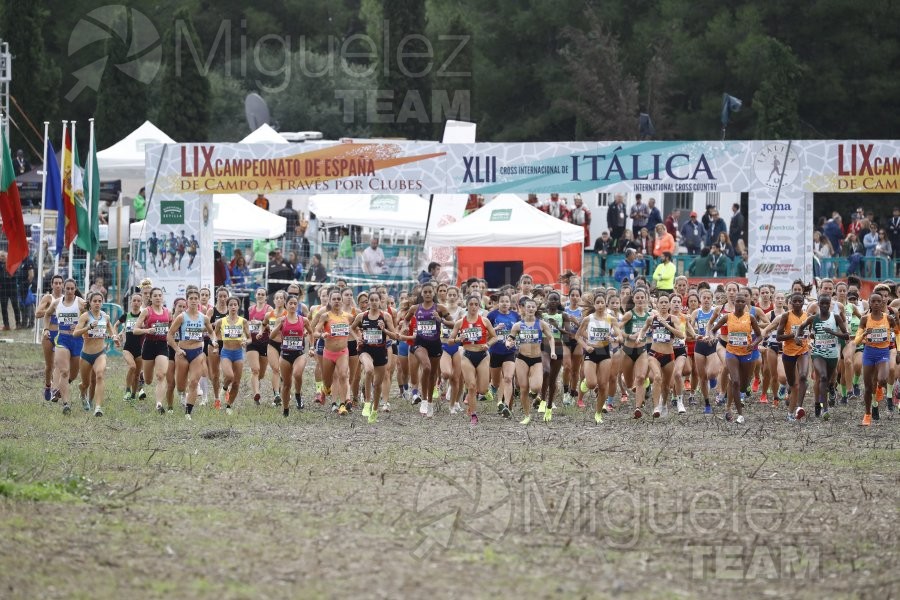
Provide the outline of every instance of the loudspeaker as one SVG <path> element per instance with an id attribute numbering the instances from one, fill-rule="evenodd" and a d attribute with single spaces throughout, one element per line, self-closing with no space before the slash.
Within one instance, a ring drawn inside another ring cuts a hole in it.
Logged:
<path id="1" fill-rule="evenodd" d="M 496 289 L 506 284 L 516 285 L 521 277 L 524 269 L 523 261 L 487 261 L 483 263 L 484 265 L 484 277 L 489 288 Z"/>

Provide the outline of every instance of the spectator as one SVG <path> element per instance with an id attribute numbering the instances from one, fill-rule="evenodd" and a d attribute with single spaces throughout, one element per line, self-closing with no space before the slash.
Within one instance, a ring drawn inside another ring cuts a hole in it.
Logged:
<path id="1" fill-rule="evenodd" d="M 314 252 L 317 250 L 319 241 L 319 226 L 317 217 L 315 213 L 310 212 L 306 230 L 304 236 L 308 241 L 310 245 L 310 252 Z M 311 254 L 306 260 L 307 264 L 311 259 Z"/>
<path id="2" fill-rule="evenodd" d="M 862 207 L 858 207 L 851 215 L 851 226 L 855 224 L 864 218 L 864 213 Z"/>
<path id="3" fill-rule="evenodd" d="M 893 210 L 893 215 L 888 227 L 889 236 L 894 253 L 894 258 L 897 258 L 900 251 L 900 208 L 896 207 Z"/>
<path id="4" fill-rule="evenodd" d="M 294 270 L 284 258 L 280 248 L 276 248 L 270 255 L 268 266 L 268 288 L 271 295 L 278 291 L 287 289 L 289 283 L 292 279 Z"/>
<path id="5" fill-rule="evenodd" d="M 526 202 L 531 206 L 540 210 L 538 198 L 536 193 L 528 193 Z"/>
<path id="6" fill-rule="evenodd" d="M 680 209 L 675 209 L 665 220 L 664 224 L 667 231 L 677 243 L 679 239 L 679 231 Z"/>
<path id="7" fill-rule="evenodd" d="M 17 324 L 17 328 L 26 328 L 33 327 L 34 323 L 34 314 L 36 299 L 36 291 L 35 286 L 36 272 L 35 263 L 30 253 L 24 259 L 17 270 L 15 275 L 20 306 L 21 324 Z"/>
<path id="8" fill-rule="evenodd" d="M 574 207 L 570 210 L 569 219 L 572 224 L 582 227 L 584 231 L 584 244 L 586 249 L 589 245 L 591 215 L 590 211 L 583 205 L 583 200 L 580 194 L 576 194 L 574 198 Z"/>
<path id="9" fill-rule="evenodd" d="M 552 193 L 549 202 L 542 207 L 542 211 L 554 217 L 564 221 L 569 221 L 570 217 L 569 209 L 564 201 L 560 201 L 559 194 L 557 193 Z"/>
<path id="10" fill-rule="evenodd" d="M 630 213 L 630 217 L 632 220 L 632 231 L 636 239 L 637 238 L 641 229 L 646 227 L 648 222 L 650 212 L 648 206 L 642 202 L 642 195 L 638 193 L 635 196 L 635 203 L 631 208 Z"/>
<path id="11" fill-rule="evenodd" d="M 657 292 L 662 293 L 672 293 L 674 290 L 674 283 L 676 275 L 676 267 L 672 260 L 672 256 L 671 252 L 666 251 L 661 254 L 662 261 L 655 268 L 652 278 Z"/>
<path id="12" fill-rule="evenodd" d="M 354 255 L 353 246 L 348 227 L 342 227 L 340 230 L 341 236 L 338 249 L 338 259 L 353 259 Z"/>
<path id="13" fill-rule="evenodd" d="M 875 247 L 874 254 L 875 258 L 880 258 L 891 259 L 893 252 L 892 246 L 886 230 L 882 228 L 878 230 L 878 240 Z M 876 278 L 879 279 L 886 276 L 886 273 L 882 272 L 882 268 L 881 263 L 876 263 Z"/>
<path id="14" fill-rule="evenodd" d="M 109 261 L 106 258 L 103 252 L 96 252 L 95 260 L 91 268 L 91 275 L 101 279 L 105 282 L 111 281 L 111 269 Z"/>
<path id="15" fill-rule="evenodd" d="M 675 245 L 675 241 L 672 235 L 668 233 L 664 224 L 658 223 L 656 226 L 656 236 L 654 241 L 653 254 L 654 258 L 660 258 L 664 254 L 668 253 L 670 257 L 674 254 L 676 249 Z"/>
<path id="16" fill-rule="evenodd" d="M 310 265 L 306 273 L 305 280 L 311 284 L 307 288 L 307 294 L 311 304 L 316 304 L 317 285 L 327 281 L 327 273 L 321 261 L 322 257 L 317 253 L 312 256 Z"/>
<path id="17" fill-rule="evenodd" d="M 713 220 L 712 215 L 713 213 L 717 212 L 715 205 L 709 204 L 706 206 L 706 210 L 701 220 L 701 222 L 706 230 L 709 231 L 711 224 Z"/>
<path id="18" fill-rule="evenodd" d="M 860 267 L 861 261 L 865 253 L 865 248 L 854 233 L 850 232 L 845 238 L 841 250 L 841 255 L 849 260 L 848 270 L 848 275 L 861 273 Z"/>
<path id="19" fill-rule="evenodd" d="M 633 283 L 635 279 L 644 269 L 644 265 L 643 261 L 639 259 L 639 254 L 632 248 L 628 248 L 625 253 L 625 257 L 615 269 L 613 277 L 616 282 L 619 283 L 626 281 Z"/>
<path id="20" fill-rule="evenodd" d="M 145 198 L 145 189 L 143 186 L 138 193 L 133 199 L 134 217 L 134 221 L 142 221 L 146 219 L 147 207 L 147 202 Z"/>
<path id="21" fill-rule="evenodd" d="M 827 221 L 823 229 L 823 233 L 827 238 L 835 251 L 841 247 L 844 235 L 843 232 L 842 217 L 836 212 L 832 213 L 832 218 Z"/>
<path id="22" fill-rule="evenodd" d="M 650 198 L 647 203 L 648 211 L 648 218 L 646 227 L 650 233 L 656 232 L 656 225 L 663 223 L 660 211 L 656 206 L 655 198 Z"/>
<path id="23" fill-rule="evenodd" d="M 263 239 L 253 241 L 253 261 L 255 264 L 264 266 L 269 261 L 269 253 L 275 249 L 277 245 L 274 241 Z"/>
<path id="24" fill-rule="evenodd" d="M 93 282 L 88 291 L 90 293 L 96 292 L 101 294 L 105 302 L 107 295 L 107 289 L 105 286 L 105 279 L 101 276 L 96 276 L 91 278 L 93 278 Z"/>
<path id="25" fill-rule="evenodd" d="M 32 169 L 32 165 L 25 156 L 23 149 L 17 149 L 14 161 L 14 171 L 16 176 L 23 175 L 30 172 Z"/>
<path id="26" fill-rule="evenodd" d="M 254 201 L 255 205 L 267 211 L 269 210 L 270 205 L 269 200 L 265 197 L 263 193 L 259 193 L 257 197 Z"/>
<path id="27" fill-rule="evenodd" d="M 374 234 L 370 241 L 370 245 L 362 253 L 364 273 L 372 275 L 378 275 L 382 274 L 386 271 L 385 264 L 385 258 L 383 250 L 379 246 L 379 240 Z"/>
<path id="28" fill-rule="evenodd" d="M 637 240 L 638 246 L 638 251 L 645 256 L 652 256 L 654 241 L 646 227 L 640 229 Z"/>
<path id="29" fill-rule="evenodd" d="M 831 259 L 834 255 L 833 249 L 828 238 L 817 230 L 813 235 L 813 251 L 815 260 L 814 265 L 819 267 L 814 275 L 818 277 L 825 276 L 831 276 L 831 267 L 830 263 L 823 262 L 823 259 Z"/>
<path id="30" fill-rule="evenodd" d="M 863 239 L 863 244 L 866 249 L 866 256 L 871 257 L 875 256 L 875 250 L 878 244 L 879 240 L 878 228 L 876 224 L 870 222 L 868 225 L 868 232 Z"/>
<path id="31" fill-rule="evenodd" d="M 857 238 L 861 239 L 865 236 L 868 231 L 869 221 L 861 216 L 856 219 L 848 226 L 847 231 L 856 234 Z"/>
<path id="32" fill-rule="evenodd" d="M 685 246 L 689 255 L 695 255 L 699 254 L 704 240 L 706 236 L 706 231 L 702 223 L 698 221 L 696 212 L 691 212 L 689 221 L 682 226 L 681 231 L 682 242 Z"/>
<path id="33" fill-rule="evenodd" d="M 746 277 L 748 270 L 748 253 L 744 250 L 740 255 L 740 256 L 736 263 L 736 268 L 735 275 L 738 277 Z"/>
<path id="34" fill-rule="evenodd" d="M 286 237 L 292 240 L 298 233 L 300 223 L 300 219 L 299 215 L 292 205 L 292 199 L 287 199 L 284 207 L 278 213 L 278 215 L 286 219 Z"/>
<path id="35" fill-rule="evenodd" d="M 436 281 L 440 272 L 441 267 L 439 263 L 435 262 L 428 263 L 427 269 L 422 271 L 417 278 L 420 284 L 425 283 L 429 281 Z"/>
<path id="36" fill-rule="evenodd" d="M 734 203 L 732 207 L 732 214 L 728 232 L 730 241 L 733 247 L 737 245 L 738 240 L 743 239 L 745 220 L 743 215 L 740 210 L 740 204 Z"/>
<path id="37" fill-rule="evenodd" d="M 301 236 L 296 239 L 296 253 L 297 263 L 305 265 L 310 262 L 312 251 L 311 245 L 308 239 L 304 236 Z"/>
<path id="38" fill-rule="evenodd" d="M 214 250 L 214 284 L 216 288 L 230 283 L 227 266 L 219 250 Z"/>
<path id="39" fill-rule="evenodd" d="M 601 272 L 605 275 L 607 272 L 607 258 L 609 254 L 615 252 L 615 246 L 607 231 L 603 231 L 594 244 L 594 251 L 599 255 Z"/>
<path id="40" fill-rule="evenodd" d="M 622 238 L 619 239 L 617 245 L 617 253 L 622 254 L 626 254 L 629 248 L 638 251 L 641 247 L 640 243 L 635 239 L 634 235 L 630 229 L 626 229 Z"/>
<path id="41" fill-rule="evenodd" d="M 725 277 L 727 274 L 727 264 L 726 259 L 722 256 L 719 245 L 715 245 L 711 246 L 708 258 L 708 268 L 711 277 Z"/>
<path id="42" fill-rule="evenodd" d="M 229 269 L 234 269 L 236 265 L 239 258 L 244 258 L 246 265 L 246 260 L 242 252 L 239 248 L 235 248 L 233 252 L 233 256 L 229 264 Z"/>
<path id="43" fill-rule="evenodd" d="M 710 220 L 709 224 L 706 228 L 707 238 L 706 236 L 705 244 L 708 248 L 716 242 L 720 240 L 720 234 L 725 233 L 727 238 L 727 229 L 725 221 L 720 217 L 717 209 L 713 208 L 709 214 Z"/>
<path id="44" fill-rule="evenodd" d="M 304 280 L 304 268 L 302 263 L 298 260 L 294 266 L 293 277 L 296 280 L 300 281 Z"/>
<path id="45" fill-rule="evenodd" d="M 729 259 L 734 259 L 735 255 L 735 251 L 733 246 L 730 241 L 726 232 L 723 231 L 719 233 L 719 237 L 717 241 L 714 245 L 718 247 L 722 255 L 726 256 Z"/>
<path id="46" fill-rule="evenodd" d="M 7 252 L 0 250 L 0 312 L 2 312 L 3 330 L 10 331 L 9 318 L 7 311 L 7 303 L 11 304 L 15 319 L 16 324 L 21 323 L 21 317 L 19 306 L 17 287 L 15 276 L 7 274 Z"/>
<path id="47" fill-rule="evenodd" d="M 230 272 L 231 283 L 237 291 L 242 291 L 246 290 L 251 281 L 251 275 L 245 259 L 242 255 L 236 257 L 234 264 Z"/>
<path id="48" fill-rule="evenodd" d="M 609 229 L 613 244 L 617 245 L 624 235 L 626 228 L 626 221 L 627 215 L 623 194 L 616 194 L 614 198 L 614 202 L 610 205 L 607 211 L 607 225 Z"/>

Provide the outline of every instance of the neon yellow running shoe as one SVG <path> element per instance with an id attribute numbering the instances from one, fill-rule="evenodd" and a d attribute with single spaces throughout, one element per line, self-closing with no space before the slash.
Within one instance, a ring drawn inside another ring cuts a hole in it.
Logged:
<path id="1" fill-rule="evenodd" d="M 552 408 L 547 408 L 545 412 L 544 413 L 544 422 L 550 422 L 552 419 Z"/>
<path id="2" fill-rule="evenodd" d="M 586 381 L 586 379 L 582 379 L 580 383 L 580 389 L 582 393 L 587 393 L 588 391 L 588 387 Z"/>
<path id="3" fill-rule="evenodd" d="M 651 380 L 648 378 L 646 378 L 643 385 L 645 389 L 649 387 L 651 383 Z"/>
<path id="4" fill-rule="evenodd" d="M 545 400 L 541 400 L 540 405 L 539 403 L 538 411 L 539 413 L 543 413 L 545 414 L 548 409 L 547 408 L 547 403 Z"/>
<path id="5" fill-rule="evenodd" d="M 489 386 L 489 388 L 487 391 L 484 396 L 486 401 L 489 402 L 493 402 L 494 400 L 494 395 L 492 391 Z"/>
<path id="6" fill-rule="evenodd" d="M 595 412 L 594 418 L 596 423 L 599 424 L 603 423 L 602 414 L 599 412 Z"/>
<path id="7" fill-rule="evenodd" d="M 531 416 L 529 415 L 520 421 L 521 426 L 522 425 L 529 425 L 531 421 Z"/>
<path id="8" fill-rule="evenodd" d="M 372 409 L 368 415 L 368 423 L 371 424 L 376 424 L 378 419 L 378 416 L 377 411 L 373 410 Z"/>
<path id="9" fill-rule="evenodd" d="M 369 402 L 364 402 L 362 412 L 362 416 L 367 417 L 369 417 L 372 413 L 371 407 L 371 403 Z"/>
<path id="10" fill-rule="evenodd" d="M 436 400 L 440 398 L 440 390 L 438 386 L 435 386 L 433 390 L 432 399 L 432 400 Z"/>

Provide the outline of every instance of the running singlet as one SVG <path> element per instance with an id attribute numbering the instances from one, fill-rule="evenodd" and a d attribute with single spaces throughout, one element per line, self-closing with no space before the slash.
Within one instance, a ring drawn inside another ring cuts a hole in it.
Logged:
<path id="1" fill-rule="evenodd" d="M 79 298 L 75 297 L 72 305 L 66 305 L 63 300 L 58 303 L 55 312 L 57 318 L 60 334 L 70 335 L 77 324 L 80 314 Z"/>
<path id="2" fill-rule="evenodd" d="M 503 340 L 508 335 L 514 324 L 521 320 L 520 316 L 515 310 L 505 314 L 498 310 L 495 310 L 488 313 L 487 318 L 493 325 L 497 336 L 501 340 L 492 345 L 489 350 L 492 355 L 507 355 L 515 352 L 515 349 L 507 348 Z"/>
<path id="3" fill-rule="evenodd" d="M 685 348 L 686 344 L 686 337 L 687 322 L 685 318 L 677 318 L 676 316 L 677 321 L 674 325 L 681 333 L 683 337 L 677 337 L 673 336 L 672 342 L 673 348 Z"/>
<path id="4" fill-rule="evenodd" d="M 650 329 L 652 343 L 671 344 L 672 342 L 673 335 L 670 330 L 666 328 L 663 321 L 657 318 L 654 318 L 651 324 Z M 665 323 L 671 324 L 671 317 L 667 317 Z"/>
<path id="5" fill-rule="evenodd" d="M 860 322 L 860 318 L 853 310 L 852 305 L 848 302 L 845 306 L 846 320 L 848 324 L 848 329 L 851 341 L 854 339 L 858 331 Z"/>
<path id="6" fill-rule="evenodd" d="M 702 337 L 706 335 L 708 326 L 713 314 L 714 310 L 712 308 L 709 312 L 705 311 L 701 308 L 702 309 L 698 309 L 696 319 L 698 328 L 697 332 L 698 336 Z"/>
<path id="7" fill-rule="evenodd" d="M 627 336 L 641 331 L 649 317 L 649 312 L 642 316 L 634 311 L 631 311 L 631 317 L 624 326 L 624 331 Z"/>
<path id="8" fill-rule="evenodd" d="M 871 313 L 868 317 L 863 338 L 865 345 L 877 348 L 887 349 L 890 344 L 890 325 L 888 315 L 883 312 L 882 318 L 877 321 L 873 319 Z"/>
<path id="9" fill-rule="evenodd" d="M 349 337 L 350 333 L 350 321 L 351 317 L 347 313 L 342 311 L 338 316 L 333 313 L 329 313 L 327 321 L 324 328 L 327 337 L 336 338 L 342 337 L 345 338 Z"/>
<path id="10" fill-rule="evenodd" d="M 168 332 L 170 320 L 170 315 L 168 309 L 164 307 L 161 314 L 155 313 L 152 307 L 147 307 L 147 317 L 145 321 L 145 328 L 151 329 L 152 333 L 147 335 L 147 339 L 158 341 L 165 341 Z"/>
<path id="11" fill-rule="evenodd" d="M 183 320 L 179 331 L 181 340 L 188 341 L 202 341 L 205 330 L 205 323 L 206 315 L 198 312 L 197 319 L 192 319 L 187 311 L 180 313 Z"/>
<path id="12" fill-rule="evenodd" d="M 728 313 L 727 318 L 728 335 L 727 336 L 726 351 L 737 356 L 745 356 L 750 354 L 750 348 L 752 331 L 751 318 L 749 313 L 745 313 L 740 317 L 735 316 L 734 313 Z"/>
<path id="13" fill-rule="evenodd" d="M 517 339 L 518 344 L 541 344 L 543 339 L 543 334 L 540 320 L 536 320 L 530 325 L 523 320 L 521 323 Z"/>
<path id="14" fill-rule="evenodd" d="M 244 321 L 243 317 L 238 317 L 237 323 L 230 323 L 227 317 L 221 320 L 221 329 L 222 335 L 221 339 L 224 341 L 241 341 L 243 338 L 243 325 Z"/>
<path id="15" fill-rule="evenodd" d="M 798 346 L 796 342 L 796 336 L 799 328 L 808 316 L 804 313 L 798 316 L 791 311 L 787 313 L 787 318 L 783 334 L 790 332 L 792 337 L 783 343 L 783 354 L 789 356 L 798 356 L 806 353 L 809 349 L 809 341 L 805 337 Z"/>
<path id="16" fill-rule="evenodd" d="M 598 318 L 592 313 L 589 317 L 587 329 L 587 341 L 590 346 L 598 348 L 607 347 L 610 342 L 612 329 L 609 316 Z"/>
<path id="17" fill-rule="evenodd" d="M 286 319 L 283 323 L 281 329 L 283 337 L 281 348 L 283 352 L 302 352 L 304 349 L 304 340 L 305 330 L 303 317 L 298 317 L 296 321 L 292 323 Z"/>
<path id="18" fill-rule="evenodd" d="M 543 320 L 549 324 L 553 335 L 553 339 L 557 341 L 560 340 L 560 331 L 563 326 L 563 313 L 549 314 L 545 313 L 543 316 Z"/>
<path id="19" fill-rule="evenodd" d="M 466 312 L 464 308 L 458 305 L 455 310 L 449 311 L 451 321 L 455 322 L 462 318 Z M 452 327 L 449 327 L 442 322 L 440 326 L 441 332 L 441 339 L 443 343 L 446 343 L 449 338 L 452 331 Z"/>
<path id="20" fill-rule="evenodd" d="M 572 318 L 566 329 L 567 334 L 574 340 L 574 336 L 578 329 L 579 324 L 583 316 L 583 312 L 581 308 L 565 308 L 564 312 Z"/>
<path id="21" fill-rule="evenodd" d="M 266 304 L 261 310 L 257 308 L 256 303 L 249 308 L 248 314 L 250 322 L 248 326 L 251 336 L 252 342 L 263 342 L 268 339 L 268 332 L 263 329 L 262 324 L 265 320 L 267 314 L 274 309 Z M 260 323 L 253 323 L 257 321 Z"/>
<path id="22" fill-rule="evenodd" d="M 429 341 L 439 340 L 439 317 L 437 311 L 437 305 L 432 305 L 431 309 L 426 309 L 420 304 L 415 311 L 416 327 L 416 338 Z"/>
<path id="23" fill-rule="evenodd" d="M 266 316 L 266 323 L 268 332 L 266 334 L 268 337 L 270 331 L 277 325 L 279 319 L 287 313 L 286 309 L 282 309 L 281 313 L 276 313 L 276 310 L 273 308 Z"/>
<path id="24" fill-rule="evenodd" d="M 105 339 L 106 337 L 109 320 L 107 313 L 101 311 L 99 318 L 96 318 L 96 325 L 88 329 L 86 336 L 91 339 Z M 93 314 L 90 313 L 88 323 L 89 325 L 95 318 Z"/>
<path id="25" fill-rule="evenodd" d="M 474 322 L 470 322 L 467 316 L 463 317 L 459 335 L 464 346 L 471 345 L 481 345 L 485 344 L 488 338 L 488 330 L 484 323 L 484 318 L 479 315 Z"/>
<path id="26" fill-rule="evenodd" d="M 360 329 L 362 336 L 362 346 L 371 346 L 382 347 L 386 345 L 386 334 L 379 324 L 384 325 L 384 320 L 383 315 L 376 319 L 371 319 L 367 311 L 360 323 Z"/>
<path id="27" fill-rule="evenodd" d="M 830 313 L 827 319 L 821 320 L 819 316 L 814 317 L 813 324 L 813 356 L 829 359 L 837 359 L 839 350 L 838 337 L 825 331 L 826 329 L 837 330 L 836 322 L 834 314 Z"/>
<path id="28" fill-rule="evenodd" d="M 134 335 L 133 332 L 135 324 L 140 316 L 140 313 L 135 314 L 128 312 L 130 313 L 123 314 L 119 319 L 119 323 L 123 324 L 125 328 L 126 338 Z"/>

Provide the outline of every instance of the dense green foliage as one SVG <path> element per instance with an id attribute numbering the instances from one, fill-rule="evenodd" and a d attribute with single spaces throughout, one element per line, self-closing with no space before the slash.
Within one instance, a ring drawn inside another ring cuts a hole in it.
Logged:
<path id="1" fill-rule="evenodd" d="M 136 0 L 128 4 L 150 18 L 162 36 L 164 57 L 172 53 L 165 36 L 177 8 L 192 16 L 198 38 L 200 66 L 209 66 L 209 127 L 190 124 L 204 118 L 185 109 L 191 102 L 173 97 L 165 65 L 137 101 L 128 77 L 107 64 L 99 95 L 89 89 L 70 102 L 64 98 L 74 83 L 73 74 L 104 48 L 67 53 L 69 38 L 78 20 L 97 5 L 93 0 L 51 1 L 43 14 L 32 1 L 3 0 L 3 37 L 13 43 L 16 57 L 13 92 L 34 122 L 62 118 L 83 120 L 97 112 L 98 130 L 107 142 L 122 133 L 115 119 L 154 120 L 175 139 L 207 139 L 238 140 L 248 132 L 243 113 L 243 97 L 252 90 L 264 96 L 281 130 L 320 130 L 328 137 L 376 135 L 438 139 L 445 118 L 467 117 L 479 123 L 479 140 L 513 141 L 637 138 L 637 112 L 650 113 L 659 139 L 715 139 L 721 134 L 719 119 L 723 91 L 742 99 L 745 105 L 728 126 L 728 138 L 896 138 L 900 133 L 900 114 L 893 109 L 899 96 L 900 22 L 891 1 L 824 0 L 816 3 L 718 2 L 711 0 L 636 0 L 632 1 L 502 0 L 488 4 L 471 0 L 302 0 L 249 4 L 235 0 Z M 109 39 L 107 53 L 125 52 L 122 41 Z M 106 108 L 113 97 L 130 109 Z M 404 57 L 402 72 L 397 50 L 421 55 Z M 403 39 L 417 32 L 425 38 Z"/>
<path id="2" fill-rule="evenodd" d="M 167 34 L 163 39 L 163 51 L 164 63 L 160 86 L 160 108 L 156 124 L 164 131 L 172 132 L 176 141 L 208 140 L 208 130 L 210 119 L 210 82 L 205 75 L 203 63 L 199 65 L 187 48 L 188 43 L 194 48 L 200 48 L 200 42 L 192 22 L 190 14 L 187 10 L 178 10 L 175 15 Z"/>

